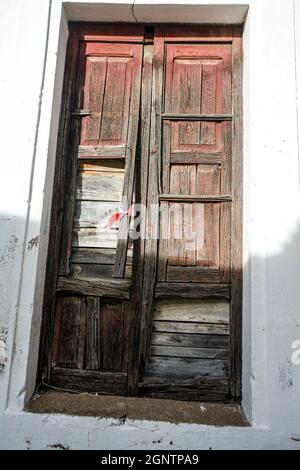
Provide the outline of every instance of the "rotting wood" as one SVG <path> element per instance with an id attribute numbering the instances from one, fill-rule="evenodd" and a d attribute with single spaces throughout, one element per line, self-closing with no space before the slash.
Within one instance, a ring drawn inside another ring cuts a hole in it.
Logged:
<path id="1" fill-rule="evenodd" d="M 139 352 L 141 335 L 140 328 L 142 307 L 143 277 L 145 258 L 145 236 L 147 228 L 145 214 L 141 214 L 140 232 L 141 237 L 135 241 L 136 250 L 135 267 L 133 274 L 134 289 L 132 295 L 132 305 L 130 322 L 127 323 L 129 328 L 128 353 L 128 374 L 127 393 L 131 395 L 137 395 L 139 375 L 143 366 L 140 360 L 140 356 Z M 141 116 L 140 139 L 140 146 L 139 150 L 140 158 L 137 162 L 136 195 L 144 208 L 147 204 L 148 185 L 149 171 L 149 152 L 150 134 L 151 114 L 152 92 L 153 47 L 152 43 L 144 46 L 142 83 L 141 96 Z"/>
<path id="2" fill-rule="evenodd" d="M 204 359 L 206 358 L 211 359 L 225 359 L 229 357 L 229 353 L 228 349 L 211 348 L 207 347 L 200 348 L 169 346 L 151 345 L 150 356 L 171 357 L 184 357 Z"/>
<path id="3" fill-rule="evenodd" d="M 172 380 L 180 379 L 181 380 L 194 379 L 204 377 L 220 377 L 227 378 L 229 370 L 229 360 L 223 359 L 200 359 L 180 357 L 164 357 L 152 356 L 149 360 L 149 365 L 147 369 L 146 376 L 147 380 L 154 378 L 160 378 Z"/>
<path id="4" fill-rule="evenodd" d="M 110 265 L 114 265 L 115 255 L 115 249 L 105 248 L 73 248 L 71 260 L 71 263 L 79 263 Z M 127 256 L 127 264 L 132 266 L 132 249 Z"/>
<path id="5" fill-rule="evenodd" d="M 170 298 L 168 299 L 177 298 L 195 299 L 210 300 L 230 300 L 231 296 L 231 286 L 228 284 L 211 284 L 189 283 L 165 283 L 161 282 L 156 284 L 155 291 L 155 299 Z"/>
<path id="6" fill-rule="evenodd" d="M 242 103 L 243 89 L 243 80 L 242 67 L 243 61 L 242 38 L 241 29 L 236 27 L 233 43 L 233 87 L 234 91 L 233 96 L 233 110 L 234 114 L 233 129 L 233 145 L 232 149 L 233 159 L 232 191 L 233 195 L 232 228 L 232 294 L 231 317 L 231 334 L 230 338 L 231 346 L 231 392 L 234 401 L 240 402 L 242 391 L 242 299 L 243 273 L 242 240 L 243 233 L 242 218 L 242 195 L 241 184 L 243 177 L 243 113 Z"/>
<path id="7" fill-rule="evenodd" d="M 107 278 L 111 279 L 112 277 L 114 266 L 113 264 L 99 264 L 83 263 L 77 264 L 79 263 L 73 264 L 72 262 L 71 267 L 71 274 L 74 279 L 80 279 L 93 280 Z M 124 275 L 124 279 L 130 279 L 132 275 L 132 266 L 126 266 Z"/>
<path id="8" fill-rule="evenodd" d="M 222 302 L 212 301 L 208 302 L 196 300 L 191 300 L 164 300 L 156 301 L 153 320 L 160 320 L 173 321 L 186 322 L 213 323 L 227 325 L 229 324 L 229 302 Z"/>
<path id="9" fill-rule="evenodd" d="M 218 324 L 216 323 L 208 323 L 176 321 L 163 321 L 153 320 L 153 331 L 156 332 L 179 333 L 188 333 L 192 334 L 196 333 L 201 334 L 206 334 L 225 335 L 229 334 L 229 325 Z"/>
<path id="10" fill-rule="evenodd" d="M 86 326 L 86 369 L 91 370 L 99 370 L 101 366 L 101 352 L 100 329 L 101 307 L 100 298 L 96 297 L 87 297 L 86 301 L 87 303 Z"/>
<path id="11" fill-rule="evenodd" d="M 103 278 L 96 281 L 90 280 L 82 280 L 65 277 L 59 277 L 57 285 L 57 292 L 74 293 L 91 296 L 108 297 L 120 299 L 130 299 L 130 290 L 131 282 L 124 280 L 116 281 L 111 279 Z"/>
<path id="12" fill-rule="evenodd" d="M 130 208 L 133 201 L 135 170 L 136 152 L 138 133 L 140 107 L 142 64 L 142 47 L 136 53 L 134 59 L 132 92 L 130 108 L 130 115 L 127 142 L 126 158 L 124 182 L 122 197 L 123 211 L 126 211 Z M 131 216 L 130 214 L 125 214 L 120 221 L 118 239 L 115 262 L 113 276 L 116 278 L 121 278 L 124 276 L 124 272 L 126 261 L 127 249 L 129 233 L 129 224 Z"/>
<path id="13" fill-rule="evenodd" d="M 51 384 L 57 387 L 82 392 L 88 392 L 113 395 L 124 395 L 126 392 L 126 380 L 127 376 L 126 373 L 106 372 L 60 368 L 56 367 L 51 371 Z"/>
<path id="14" fill-rule="evenodd" d="M 167 398 L 177 400 L 217 402 L 221 402 L 225 403 L 230 401 L 230 397 L 229 380 L 222 378 L 214 378 L 190 379 L 186 381 L 182 380 L 150 379 L 145 378 L 145 380 L 139 384 L 139 395 L 156 398 Z"/>
<path id="15" fill-rule="evenodd" d="M 145 256 L 143 282 L 141 324 L 140 357 L 144 364 L 146 364 L 149 356 L 150 339 L 151 335 L 152 309 L 156 277 L 157 261 L 157 249 L 158 245 L 157 241 L 159 228 L 159 216 L 158 205 L 159 183 L 160 178 L 158 161 L 161 157 L 161 145 L 162 123 L 161 119 L 163 90 L 163 64 L 164 44 L 163 37 L 156 36 L 154 40 L 153 67 L 152 98 L 151 125 L 150 143 L 148 193 L 147 200 L 148 207 L 146 224 L 147 236 L 145 248 Z"/>
<path id="16" fill-rule="evenodd" d="M 109 159 L 120 158 L 125 158 L 126 152 L 126 145 L 112 146 L 96 146 L 80 145 L 78 149 L 78 159 L 101 159 L 105 158 Z"/>
<path id="17" fill-rule="evenodd" d="M 194 334 L 172 333 L 167 333 L 153 332 L 151 339 L 151 345 L 168 346 L 177 346 L 191 348 L 217 348 L 224 349 L 228 348 L 229 344 L 229 337 L 226 335 L 211 335 Z"/>

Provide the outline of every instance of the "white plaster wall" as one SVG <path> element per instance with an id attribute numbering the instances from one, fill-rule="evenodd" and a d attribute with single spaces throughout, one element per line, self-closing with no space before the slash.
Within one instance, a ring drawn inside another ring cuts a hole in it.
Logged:
<path id="1" fill-rule="evenodd" d="M 7 362 L 0 376 L 0 448 L 43 448 L 59 442 L 72 448 L 209 448 L 300 448 L 300 367 L 291 363 L 292 342 L 300 338 L 300 215 L 299 134 L 300 82 L 300 0 L 270 0 L 228 1 L 192 0 L 185 2 L 161 0 L 135 0 L 133 17 L 130 2 L 126 0 L 110 2 L 82 1 L 64 2 L 65 16 L 61 0 L 0 0 L 0 52 L 1 56 L 0 101 L 6 113 L 1 113 L 2 142 L 0 184 L 0 333 L 7 342 Z M 244 357 L 243 404 L 252 425 L 249 429 L 223 428 L 143 422 L 133 422 L 113 427 L 113 420 L 30 415 L 21 410 L 33 391 L 38 349 L 42 296 L 56 140 L 65 49 L 67 35 L 66 20 L 89 19 L 111 21 L 169 21 L 179 17 L 186 22 L 194 21 L 227 23 L 244 21 L 247 3 L 250 7 L 245 30 L 245 65 L 244 102 L 245 106 L 244 199 L 244 260 L 245 266 L 243 352 Z M 161 438 L 161 444 L 152 443 Z"/>

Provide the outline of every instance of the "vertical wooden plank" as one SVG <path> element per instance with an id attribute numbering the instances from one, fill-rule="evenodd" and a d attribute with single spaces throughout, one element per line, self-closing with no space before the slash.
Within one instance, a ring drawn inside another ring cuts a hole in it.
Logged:
<path id="1" fill-rule="evenodd" d="M 220 282 L 228 283 L 231 279 L 231 239 L 231 205 L 227 204 L 221 204 L 220 211 L 220 217 L 222 225 L 222 230 L 220 234 Z M 221 167 L 221 194 L 232 194 L 232 123 L 223 121 L 221 130 L 224 149 L 224 155 Z M 223 45 L 223 60 L 222 75 L 221 79 L 223 84 L 222 102 L 221 107 L 222 112 L 231 114 L 232 110 L 232 48 L 228 45 Z"/>
<path id="2" fill-rule="evenodd" d="M 231 203 L 221 203 L 219 210 L 221 226 L 220 233 L 220 257 L 219 264 L 220 278 L 220 282 L 225 283 L 229 283 L 231 279 L 231 268 L 230 264 L 231 250 L 231 242 L 232 238 L 231 229 Z"/>
<path id="3" fill-rule="evenodd" d="M 41 337 L 41 347 L 39 365 L 38 380 L 48 382 L 50 381 L 51 363 L 52 359 L 51 355 L 54 330 L 55 295 L 60 258 L 59 254 L 62 224 L 63 208 L 67 162 L 69 157 L 68 152 L 68 147 L 70 127 L 70 118 L 73 104 L 72 101 L 75 83 L 78 51 L 77 30 L 77 26 L 73 25 L 70 28 L 65 65 L 65 73 L 63 87 L 56 156 L 52 207 L 51 210 L 50 229 L 45 282 L 46 289 L 45 290 L 43 306 L 43 319 Z"/>
<path id="4" fill-rule="evenodd" d="M 208 203 L 203 206 L 204 212 L 204 220 L 203 218 L 204 226 L 203 230 L 204 232 L 204 246 L 197 251 L 197 259 L 196 264 L 200 266 L 217 267 L 219 266 L 220 220 L 220 209 L 219 204 Z M 218 167 L 210 165 L 198 165 L 197 172 L 197 190 L 200 195 L 210 195 L 219 194 L 220 182 L 220 174 Z"/>
<path id="5" fill-rule="evenodd" d="M 106 371 L 118 372 L 122 371 L 123 365 L 124 337 L 124 323 L 122 306 L 122 302 L 115 302 L 103 301 L 101 304 L 100 326 L 101 336 L 100 342 L 101 346 L 101 370 Z"/>
<path id="6" fill-rule="evenodd" d="M 187 60 L 183 61 L 181 60 L 176 68 L 176 61 L 174 65 L 172 94 L 173 98 L 173 108 L 175 112 L 186 114 L 196 114 L 201 112 L 201 101 L 202 79 L 202 67 L 201 63 Z M 176 130 L 178 133 L 178 144 L 200 144 L 200 122 L 186 122 L 173 126 L 178 128 Z"/>
<path id="7" fill-rule="evenodd" d="M 88 57 L 86 67 L 87 68 L 86 75 L 86 88 L 83 103 L 83 109 L 90 110 L 93 115 L 82 118 L 82 123 L 81 140 L 82 144 L 97 143 L 100 137 L 100 128 L 102 117 L 103 98 L 104 96 L 107 68 L 107 58 Z"/>
<path id="8" fill-rule="evenodd" d="M 243 268 L 242 243 L 242 190 L 241 190 L 243 174 L 243 109 L 242 105 L 243 87 L 243 61 L 242 38 L 241 29 L 236 27 L 234 33 L 232 48 L 233 103 L 233 140 L 232 153 L 233 163 L 232 194 L 233 198 L 232 207 L 232 301 L 230 321 L 230 329 L 231 383 L 231 392 L 233 400 L 238 402 L 241 400 L 242 354 L 242 290 L 243 280 L 242 276 Z"/>
<path id="9" fill-rule="evenodd" d="M 141 361 L 147 363 L 149 355 L 154 291 L 156 276 L 159 227 L 158 184 L 158 180 L 161 175 L 158 175 L 158 161 L 161 157 L 161 147 L 162 121 L 161 117 L 162 111 L 163 85 L 163 68 L 164 46 L 164 37 L 156 36 L 154 42 L 152 101 L 151 124 L 149 167 L 149 173 L 148 196 L 147 227 L 147 237 L 145 249 L 144 276 L 143 283 L 141 322 L 141 334 L 140 353 Z"/>
<path id="10" fill-rule="evenodd" d="M 170 121 L 163 121 L 163 144 L 162 153 L 163 151 L 162 157 L 163 161 L 162 170 L 162 186 L 164 195 L 170 193 L 170 163 L 171 141 L 171 132 L 172 126 Z"/>
<path id="11" fill-rule="evenodd" d="M 72 231 L 73 223 L 73 218 L 75 203 L 76 182 L 77 176 L 77 152 L 80 141 L 81 129 L 81 119 L 77 117 L 73 117 L 71 120 L 70 132 L 68 146 L 67 150 L 68 154 L 67 165 L 66 184 L 64 188 L 64 214 L 62 231 L 64 235 L 61 240 L 60 255 L 60 260 L 59 275 L 63 276 L 70 274 L 70 259 L 72 248 L 72 241 L 73 235 Z M 75 86 L 73 101 L 73 109 L 80 109 L 82 104 L 83 94 L 83 89 L 85 65 L 85 44 L 81 43 L 79 47 L 79 55 L 78 59 L 76 87 Z"/>
<path id="12" fill-rule="evenodd" d="M 122 197 L 122 210 L 127 211 L 130 207 L 132 203 L 134 187 L 135 166 L 139 119 L 140 107 L 141 85 L 142 58 L 143 49 L 141 45 L 136 51 L 133 64 L 133 79 L 131 95 L 130 117 L 127 142 L 126 160 L 123 192 Z M 129 231 L 130 215 L 126 214 L 122 218 L 119 225 L 118 240 L 116 254 L 113 277 L 119 278 L 123 278 L 125 269 L 128 243 Z"/>
<path id="13" fill-rule="evenodd" d="M 220 205 L 220 218 L 221 222 L 220 241 L 220 282 L 229 283 L 231 279 L 231 247 L 232 237 L 231 232 L 232 204 L 224 203 Z M 228 122 L 222 124 L 222 137 L 224 144 L 224 155 L 221 167 L 221 194 L 232 194 L 232 123 Z M 227 101 L 232 101 L 227 97 Z M 229 88 L 227 92 L 229 94 Z"/>
<path id="14" fill-rule="evenodd" d="M 169 248 L 169 236 L 170 232 L 169 227 L 169 203 L 162 201 L 160 204 L 160 221 L 159 236 L 158 259 L 157 276 L 157 280 L 164 282 L 166 279 L 166 274 L 168 258 Z"/>
<path id="15" fill-rule="evenodd" d="M 96 297 L 92 297 L 88 296 L 86 299 L 87 304 L 86 321 L 86 368 L 92 370 L 96 370 L 100 369 L 100 307 L 100 298 Z"/>
<path id="16" fill-rule="evenodd" d="M 221 171 L 221 194 L 231 194 L 232 168 L 232 123 L 228 122 L 223 122 L 221 125 L 222 140 L 224 148 L 224 156 L 222 160 Z M 228 45 L 223 45 L 223 58 L 222 77 L 218 79 L 222 80 L 223 85 L 222 102 L 219 104 L 221 113 L 230 114 L 233 112 L 232 107 L 232 48 Z"/>
<path id="17" fill-rule="evenodd" d="M 201 112 L 204 114 L 214 114 L 216 111 L 216 65 L 204 64 L 202 72 L 202 103 Z M 211 145 L 215 143 L 216 139 L 216 123 L 203 122 L 201 125 L 201 143 Z"/>
<path id="18" fill-rule="evenodd" d="M 83 369 L 84 365 L 84 357 L 86 325 L 86 298 L 79 296 L 66 296 L 62 297 L 58 297 L 57 302 L 54 340 L 53 345 L 53 366 L 56 366 L 70 368 Z"/>
<path id="19" fill-rule="evenodd" d="M 117 141 L 122 139 L 124 117 L 127 121 L 127 116 L 123 116 L 124 108 L 125 89 L 126 81 L 126 71 L 128 64 L 122 60 L 122 62 L 109 58 L 107 65 L 107 74 L 105 92 L 103 104 L 103 108 L 101 128 L 101 140 L 111 141 L 109 142 Z M 127 88 L 130 84 L 129 80 L 127 82 Z"/>
<path id="20" fill-rule="evenodd" d="M 196 257 L 196 237 L 195 239 L 196 230 L 195 221 L 196 213 L 194 204 L 187 203 L 183 204 L 170 204 L 170 208 L 174 209 L 170 215 L 170 236 L 169 245 L 170 249 L 169 256 L 169 261 L 173 264 L 184 266 L 195 266 Z M 173 165 L 171 170 L 170 185 L 170 193 L 173 194 L 196 195 L 196 165 Z"/>
<path id="21" fill-rule="evenodd" d="M 159 250 L 157 274 L 157 279 L 160 281 L 165 281 L 168 256 L 168 249 L 169 242 L 168 238 L 169 226 L 168 204 L 161 203 L 160 210 L 160 221 L 159 244 L 158 250 Z M 162 164 L 161 168 L 162 190 L 164 194 L 168 194 L 170 191 L 170 162 L 171 140 L 171 130 L 172 126 L 170 121 L 163 121 L 162 148 Z"/>
<path id="22" fill-rule="evenodd" d="M 130 307 L 126 302 L 123 303 L 124 313 L 124 320 L 128 326 L 128 369 L 127 392 L 130 395 L 136 395 L 138 391 L 140 360 L 139 350 L 140 346 L 140 329 L 142 306 L 143 273 L 145 260 L 145 239 L 147 227 L 146 214 L 142 214 L 141 227 L 141 237 L 135 243 L 135 249 L 133 267 L 133 284 L 135 287 L 132 291 L 132 295 Z M 143 208 L 147 205 L 147 201 L 149 170 L 149 153 L 152 97 L 152 79 L 153 57 L 153 45 L 149 44 L 144 46 L 142 86 L 141 105 L 140 151 L 141 158 L 138 167 L 139 173 L 137 176 L 137 192 L 136 190 L 137 201 L 140 201 Z M 140 186 L 138 183 L 140 173 Z"/>

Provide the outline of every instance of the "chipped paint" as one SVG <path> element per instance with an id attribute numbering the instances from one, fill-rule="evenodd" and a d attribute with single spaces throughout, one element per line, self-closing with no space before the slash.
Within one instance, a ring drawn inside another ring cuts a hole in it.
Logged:
<path id="1" fill-rule="evenodd" d="M 293 385 L 293 379 L 291 362 L 288 359 L 285 364 L 283 366 L 279 366 L 279 373 L 278 380 L 280 387 L 281 385 L 282 390 L 290 389 Z"/>
<path id="2" fill-rule="evenodd" d="M 3 370 L 7 361 L 7 352 L 6 341 L 4 338 L 0 338 L 0 371 Z"/>
<path id="3" fill-rule="evenodd" d="M 27 250 L 30 251 L 35 247 L 39 246 L 38 245 L 39 236 L 37 234 L 37 236 L 31 239 L 28 243 Z"/>

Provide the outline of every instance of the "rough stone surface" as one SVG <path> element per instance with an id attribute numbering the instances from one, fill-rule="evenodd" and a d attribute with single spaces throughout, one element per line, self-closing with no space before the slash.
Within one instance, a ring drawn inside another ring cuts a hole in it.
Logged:
<path id="1" fill-rule="evenodd" d="M 49 391 L 33 398 L 27 408 L 27 411 L 33 413 L 56 413 L 76 416 L 92 416 L 100 418 L 115 418 L 120 421 L 131 420 L 139 420 L 164 421 L 177 424 L 184 423 L 189 423 L 219 426 L 246 426 L 247 422 L 241 407 L 236 405 L 201 403 L 156 399 L 94 395 L 90 394 L 79 394 L 56 392 Z"/>

